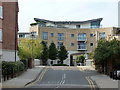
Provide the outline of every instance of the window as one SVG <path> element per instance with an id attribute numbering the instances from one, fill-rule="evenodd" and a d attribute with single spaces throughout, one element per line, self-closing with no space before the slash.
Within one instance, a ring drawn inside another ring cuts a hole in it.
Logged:
<path id="1" fill-rule="evenodd" d="M 93 21 L 95 22 L 91 22 L 91 28 L 100 28 L 100 21 Z"/>
<path id="2" fill-rule="evenodd" d="M 64 40 L 64 34 L 62 33 L 58 33 L 58 40 Z"/>
<path id="3" fill-rule="evenodd" d="M 74 43 L 71 43 L 71 46 L 74 46 Z"/>
<path id="4" fill-rule="evenodd" d="M 31 38 L 33 34 L 33 38 L 36 38 L 36 32 L 31 32 Z"/>
<path id="5" fill-rule="evenodd" d="M 87 47 L 86 48 L 86 43 L 82 42 L 79 42 L 78 45 L 78 49 L 86 49 Z"/>
<path id="6" fill-rule="evenodd" d="M 25 36 L 26 35 L 20 34 L 19 33 L 19 38 L 24 38 Z"/>
<path id="7" fill-rule="evenodd" d="M 78 40 L 81 41 L 86 41 L 86 33 L 79 33 L 78 36 Z"/>
<path id="8" fill-rule="evenodd" d="M 0 6 L 0 18 L 3 18 L 3 8 L 4 7 Z"/>
<path id="9" fill-rule="evenodd" d="M 90 43 L 90 46 L 93 46 L 93 43 Z"/>
<path id="10" fill-rule="evenodd" d="M 42 37 L 42 39 L 47 40 L 48 40 L 48 32 L 43 32 Z"/>
<path id="11" fill-rule="evenodd" d="M 51 33 L 51 37 L 55 36 L 53 35 L 55 34 Z"/>
<path id="12" fill-rule="evenodd" d="M 71 34 L 71 37 L 74 37 L 74 34 Z"/>
<path id="13" fill-rule="evenodd" d="M 60 49 L 60 46 L 64 45 L 63 44 L 63 42 L 58 42 L 57 49 Z"/>
<path id="14" fill-rule="evenodd" d="M 2 41 L 2 30 L 0 28 L 0 41 Z"/>
<path id="15" fill-rule="evenodd" d="M 76 28 L 79 29 L 80 27 L 80 25 L 76 25 Z"/>
<path id="16" fill-rule="evenodd" d="M 99 39 L 101 39 L 105 40 L 105 32 L 101 33 L 99 33 Z"/>
<path id="17" fill-rule="evenodd" d="M 93 37 L 95 35 L 91 33 L 90 36 L 91 37 Z"/>

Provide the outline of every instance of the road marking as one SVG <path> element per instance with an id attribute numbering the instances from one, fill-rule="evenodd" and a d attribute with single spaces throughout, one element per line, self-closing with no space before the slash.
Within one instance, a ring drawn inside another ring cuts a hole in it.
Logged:
<path id="1" fill-rule="evenodd" d="M 95 90 L 95 88 L 94 84 L 90 78 L 89 77 L 85 77 L 86 79 L 86 81 L 87 79 L 90 85 L 91 90 Z"/>
<path id="2" fill-rule="evenodd" d="M 45 67 L 45 68 L 42 72 L 38 78 L 38 79 L 33 82 L 32 82 L 29 84 L 23 87 L 29 87 L 36 83 L 36 82 L 41 81 L 44 75 L 47 70 L 48 67 Z"/>

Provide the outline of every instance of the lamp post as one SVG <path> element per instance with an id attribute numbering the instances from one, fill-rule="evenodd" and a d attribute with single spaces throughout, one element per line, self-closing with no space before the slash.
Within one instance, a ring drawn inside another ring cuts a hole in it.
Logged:
<path id="1" fill-rule="evenodd" d="M 33 35 L 34 37 L 33 32 L 31 36 L 32 36 L 32 60 L 33 58 Z"/>

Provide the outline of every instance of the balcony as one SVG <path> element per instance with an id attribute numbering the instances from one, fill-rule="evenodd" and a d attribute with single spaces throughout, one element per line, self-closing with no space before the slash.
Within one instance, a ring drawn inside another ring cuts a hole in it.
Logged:
<path id="1" fill-rule="evenodd" d="M 87 41 L 87 38 L 85 37 L 79 37 L 78 36 L 77 41 Z"/>
<path id="2" fill-rule="evenodd" d="M 78 45 L 77 48 L 77 50 L 87 50 L 87 46 L 85 45 Z"/>
<path id="3" fill-rule="evenodd" d="M 60 37 L 58 37 L 59 42 L 60 41 L 63 41 L 64 39 L 64 37 L 62 36 Z"/>

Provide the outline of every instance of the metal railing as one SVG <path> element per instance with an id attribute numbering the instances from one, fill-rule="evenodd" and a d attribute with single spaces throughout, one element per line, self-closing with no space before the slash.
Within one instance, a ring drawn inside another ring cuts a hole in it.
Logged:
<path id="1" fill-rule="evenodd" d="M 78 36 L 77 41 L 87 41 L 87 38 L 85 37 L 79 37 Z"/>
<path id="2" fill-rule="evenodd" d="M 78 45 L 77 48 L 77 50 L 87 50 L 87 46 L 85 45 Z"/>

